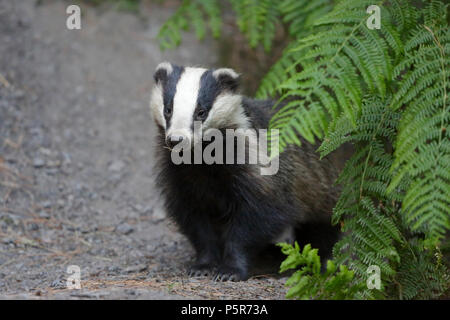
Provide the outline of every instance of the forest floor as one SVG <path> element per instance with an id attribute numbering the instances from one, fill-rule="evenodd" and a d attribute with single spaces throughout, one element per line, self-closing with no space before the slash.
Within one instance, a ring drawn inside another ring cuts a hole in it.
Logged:
<path id="1" fill-rule="evenodd" d="M 188 278 L 184 270 L 193 258 L 193 251 L 186 239 L 179 234 L 173 224 L 166 219 L 153 185 L 154 175 L 152 170 L 154 134 L 155 130 L 148 109 L 153 70 L 160 61 L 168 60 L 183 64 L 200 64 L 210 66 L 217 64 L 217 45 L 210 40 L 199 43 L 192 34 L 186 34 L 182 45 L 174 51 L 160 52 L 156 37 L 159 28 L 174 9 L 171 5 L 161 6 L 145 0 L 138 15 L 103 7 L 98 8 L 82 6 L 82 30 L 66 29 L 66 1 L 0 0 L 0 299 L 45 299 L 283 299 L 285 294 L 284 280 L 275 273 L 254 276 L 244 283 L 216 283 L 208 278 Z M 81 273 L 81 289 L 67 289 L 66 283 L 69 265 L 79 266 Z"/>

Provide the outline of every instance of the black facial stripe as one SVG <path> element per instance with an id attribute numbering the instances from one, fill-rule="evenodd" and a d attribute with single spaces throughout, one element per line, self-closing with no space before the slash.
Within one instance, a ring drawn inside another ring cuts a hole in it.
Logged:
<path id="1" fill-rule="evenodd" d="M 197 100 L 197 104 L 196 108 L 194 112 L 194 120 L 199 109 L 203 109 L 208 113 L 212 107 L 213 104 L 216 98 L 222 91 L 222 89 L 219 83 L 213 75 L 213 70 L 208 70 L 202 74 L 200 81 L 200 87 Z"/>
<path id="2" fill-rule="evenodd" d="M 172 115 L 173 113 L 173 103 L 174 97 L 176 93 L 176 87 L 178 82 L 181 77 L 182 73 L 184 72 L 185 68 L 181 66 L 172 65 L 173 70 L 167 78 L 163 83 L 163 100 L 164 108 L 169 107 L 172 109 Z M 170 126 L 171 115 L 167 117 L 165 113 L 164 115 L 166 122 L 166 129 Z"/>

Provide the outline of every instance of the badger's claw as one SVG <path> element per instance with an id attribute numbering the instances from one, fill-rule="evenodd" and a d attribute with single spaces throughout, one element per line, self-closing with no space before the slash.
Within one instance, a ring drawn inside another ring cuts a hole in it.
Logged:
<path id="1" fill-rule="evenodd" d="M 188 271 L 188 276 L 191 277 L 210 276 L 214 274 L 214 267 L 206 264 L 198 264 L 191 266 Z"/>
<path id="2" fill-rule="evenodd" d="M 245 278 L 239 270 L 232 268 L 222 268 L 224 269 L 220 269 L 214 277 L 213 280 L 218 282 L 231 281 L 235 282 L 243 280 L 245 280 Z"/>

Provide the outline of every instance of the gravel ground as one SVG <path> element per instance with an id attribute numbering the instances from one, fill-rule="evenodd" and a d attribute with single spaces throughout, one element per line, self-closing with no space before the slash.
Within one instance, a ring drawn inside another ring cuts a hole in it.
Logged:
<path id="1" fill-rule="evenodd" d="M 148 111 L 148 101 L 154 67 L 163 60 L 186 64 L 217 65 L 217 45 L 210 40 L 200 43 L 187 33 L 183 45 L 175 50 L 161 53 L 155 38 L 161 24 L 173 11 L 173 7 L 144 2 L 138 14 L 119 12 L 110 8 L 94 8 L 83 6 L 82 30 L 67 30 L 65 26 L 67 1 L 0 0 L 0 298 L 49 299 L 282 299 L 285 293 L 284 280 L 271 274 L 256 276 L 244 283 L 215 283 L 206 278 L 188 278 L 184 270 L 193 258 L 192 248 L 165 216 L 154 190 L 152 168 L 154 127 Z M 79 265 L 81 272 L 81 290 L 66 289 L 67 269 L 69 265 Z"/>

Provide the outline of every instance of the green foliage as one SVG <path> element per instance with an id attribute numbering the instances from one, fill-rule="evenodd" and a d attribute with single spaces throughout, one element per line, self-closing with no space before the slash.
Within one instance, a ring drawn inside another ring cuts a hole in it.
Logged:
<path id="1" fill-rule="evenodd" d="M 413 230 L 421 230 L 429 237 L 439 241 L 450 227 L 450 113 L 448 98 L 450 87 L 449 71 L 450 65 L 450 30 L 446 21 L 446 8 L 441 2 L 434 2 L 425 10 L 424 25 L 413 30 L 405 45 L 405 58 L 397 66 L 394 71 L 394 76 L 400 79 L 399 88 L 395 95 L 391 106 L 392 110 L 403 110 L 403 114 L 395 144 L 395 160 L 392 166 L 394 177 L 387 191 L 393 191 L 405 176 L 413 180 L 405 195 L 402 206 L 408 222 Z"/>
<path id="2" fill-rule="evenodd" d="M 334 209 L 333 223 L 342 223 L 342 231 L 347 234 L 334 246 L 334 255 L 338 264 L 346 263 L 361 279 L 365 277 L 368 266 L 373 265 L 379 266 L 385 281 L 395 276 L 394 266 L 401 261 L 395 245 L 403 242 L 399 228 L 396 222 L 397 218 L 391 204 L 401 197 L 398 193 L 387 194 L 386 189 L 390 180 L 389 169 L 392 163 L 392 156 L 385 151 L 390 142 L 395 136 L 395 131 L 399 118 L 399 114 L 386 107 L 380 97 L 367 97 L 364 101 L 361 115 L 358 119 L 356 129 L 347 134 L 341 132 L 342 128 L 351 128 L 351 124 L 337 126 L 337 133 L 326 138 L 319 149 L 325 155 L 343 142 L 351 141 L 356 147 L 357 151 L 347 162 L 337 182 L 343 186 L 340 198 Z M 371 292 L 367 292 L 367 296 L 371 296 Z"/>
<path id="3" fill-rule="evenodd" d="M 256 95 L 259 98 L 264 98 L 269 97 L 282 92 L 280 87 L 278 87 L 278 83 L 286 81 L 296 74 L 295 64 L 300 58 L 299 52 L 292 52 L 293 45 L 291 44 L 285 49 L 283 54 L 281 58 L 273 65 L 269 71 L 265 76 L 261 82 Z"/>
<path id="4" fill-rule="evenodd" d="M 326 273 L 321 275 L 317 252 L 306 245 L 301 253 L 299 247 L 282 246 L 288 257 L 280 269 L 301 268 L 288 280 L 290 298 L 378 298 L 423 299 L 440 297 L 449 287 L 449 272 L 442 260 L 441 243 L 450 229 L 450 114 L 448 98 L 450 90 L 450 31 L 447 20 L 448 6 L 441 1 L 374 0 L 294 0 L 238 1 L 230 0 L 239 27 L 254 47 L 261 45 L 266 51 L 270 49 L 277 27 L 284 27 L 290 40 L 281 57 L 262 80 L 257 97 L 278 96 L 278 111 L 270 121 L 270 128 L 279 129 L 281 151 L 291 144 L 301 145 L 299 135 L 311 143 L 320 142 L 318 150 L 323 158 L 345 144 L 352 144 L 355 150 L 336 182 L 342 186 L 341 195 L 333 213 L 333 223 L 342 226 L 343 236 L 333 249 L 334 259 Z M 367 268 L 372 265 L 380 266 L 382 287 L 380 291 L 361 286 L 367 279 Z M 381 29 L 369 30 L 366 24 L 369 14 L 365 11 L 370 4 L 381 7 Z M 163 28 L 181 29 L 170 19 Z M 340 284 L 329 290 L 331 278 Z M 185 11 L 178 11 L 175 15 L 186 16 Z M 220 14 L 219 5 L 214 14 Z"/>
<path id="5" fill-rule="evenodd" d="M 396 280 L 398 294 L 400 299 L 435 299 L 440 297 L 444 291 L 448 290 L 450 286 L 450 275 L 442 260 L 442 255 L 439 249 L 429 249 L 422 240 L 413 239 L 408 246 L 403 247 L 400 252 L 402 259 L 402 263 L 398 269 Z"/>
<path id="6" fill-rule="evenodd" d="M 267 52 L 271 50 L 277 27 L 283 22 L 289 25 L 288 32 L 292 37 L 298 37 L 305 34 L 306 26 L 311 25 L 314 20 L 327 12 L 332 8 L 330 0 L 309 1 L 287 0 L 276 1 L 272 0 L 228 0 L 236 16 L 236 22 L 242 33 L 246 35 L 251 47 L 256 47 L 261 44 Z M 214 0 L 183 0 L 180 6 L 174 15 L 168 19 L 161 29 L 159 36 L 161 47 L 163 49 L 173 48 L 180 44 L 181 38 L 181 31 L 188 30 L 190 26 L 193 26 L 199 39 L 203 39 L 207 31 L 208 27 L 205 23 L 205 13 L 210 22 L 209 27 L 215 37 L 220 37 L 221 21 L 221 10 L 220 1 Z"/>
<path id="7" fill-rule="evenodd" d="M 240 29 L 247 37 L 251 47 L 255 47 L 260 43 L 262 43 L 266 51 L 270 51 L 275 34 L 277 25 L 279 21 L 280 10 L 277 2 L 270 0 L 230 0 L 233 8 L 236 14 L 237 23 Z"/>
<path id="8" fill-rule="evenodd" d="M 187 31 L 192 25 L 199 40 L 205 37 L 208 25 L 211 30 L 214 37 L 216 38 L 220 37 L 222 20 L 221 21 L 219 0 L 183 0 L 182 3 L 173 16 L 167 20 L 160 30 L 158 37 L 162 49 L 172 48 L 178 46 L 181 42 L 181 31 Z M 204 22 L 208 20 L 208 24 Z"/>
<path id="9" fill-rule="evenodd" d="M 286 286 L 290 287 L 286 296 L 287 298 L 310 299 L 332 299 L 336 300 L 349 299 L 357 299 L 357 293 L 365 286 L 362 284 L 353 284 L 354 272 L 348 269 L 345 265 L 340 265 L 338 269 L 332 260 L 327 261 L 327 266 L 325 272 L 321 274 L 321 264 L 317 249 L 312 249 L 308 243 L 301 251 L 297 241 L 294 246 L 286 243 L 277 244 L 282 248 L 282 252 L 288 257 L 282 263 L 280 267 L 280 272 L 298 268 L 286 282 Z"/>
<path id="10" fill-rule="evenodd" d="M 303 136 L 309 142 L 314 143 L 316 138 L 322 139 L 327 134 L 331 121 L 337 119 L 342 113 L 355 127 L 357 118 L 361 111 L 362 95 L 368 93 L 377 94 L 384 98 L 387 94 L 388 82 L 392 73 L 393 65 L 397 53 L 400 49 L 398 44 L 399 34 L 394 28 L 381 28 L 385 31 L 369 30 L 366 26 L 367 15 L 365 9 L 374 1 L 340 1 L 331 12 L 314 21 L 312 28 L 317 31 L 306 37 L 297 39 L 293 50 L 302 52 L 295 66 L 301 70 L 287 80 L 280 83 L 278 88 L 284 90 L 281 101 L 299 97 L 282 108 L 273 118 L 270 126 L 280 130 L 280 144 L 282 148 L 291 143 L 295 143 L 292 133 L 297 133 Z M 382 25 L 393 25 L 390 16 L 382 13 Z M 387 54 L 392 51 L 392 55 Z"/>

